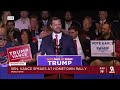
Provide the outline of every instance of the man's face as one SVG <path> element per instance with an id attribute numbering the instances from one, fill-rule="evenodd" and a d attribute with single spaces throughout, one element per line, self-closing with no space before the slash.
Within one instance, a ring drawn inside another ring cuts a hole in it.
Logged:
<path id="1" fill-rule="evenodd" d="M 73 30 L 75 29 L 70 29 L 72 30 L 69 30 L 69 35 L 72 36 L 73 40 L 74 39 L 77 37 L 78 33 L 78 31 Z"/>
<path id="2" fill-rule="evenodd" d="M 105 36 L 109 34 L 110 32 L 110 28 L 109 24 L 104 24 L 102 30 L 102 35 Z"/>
<path id="3" fill-rule="evenodd" d="M 85 29 L 89 29 L 91 26 L 91 24 L 89 20 L 88 19 L 84 19 L 83 22 L 83 28 Z"/>
<path id="4" fill-rule="evenodd" d="M 60 33 L 62 28 L 61 22 L 58 18 L 58 20 L 54 20 L 52 21 L 52 25 L 50 26 L 53 30 L 55 33 Z"/>
<path id="5" fill-rule="evenodd" d="M 11 30 L 11 29 L 15 28 L 15 26 L 13 22 L 8 22 L 7 25 L 7 29 Z"/>
<path id="6" fill-rule="evenodd" d="M 65 15 L 65 20 L 67 21 L 71 21 L 72 20 L 72 16 L 70 12 L 66 12 Z"/>
<path id="7" fill-rule="evenodd" d="M 105 11 L 100 11 L 99 14 L 100 20 L 102 20 L 102 21 L 106 19 L 107 17 L 107 12 Z"/>
<path id="8" fill-rule="evenodd" d="M 49 14 L 48 11 L 42 11 L 42 12 L 41 16 L 43 20 L 47 20 L 49 18 Z"/>
<path id="9" fill-rule="evenodd" d="M 28 11 L 21 11 L 20 14 L 22 18 L 26 18 L 28 15 Z"/>
<path id="10" fill-rule="evenodd" d="M 32 18 L 30 21 L 31 28 L 32 27 L 36 27 L 38 24 L 38 22 L 36 18 Z"/>

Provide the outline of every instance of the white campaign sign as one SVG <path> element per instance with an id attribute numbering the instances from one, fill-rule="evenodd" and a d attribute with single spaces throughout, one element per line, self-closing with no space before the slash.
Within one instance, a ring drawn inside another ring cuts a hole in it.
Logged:
<path id="1" fill-rule="evenodd" d="M 94 57 L 113 57 L 112 54 L 114 52 L 115 48 L 115 43 L 113 46 L 113 40 L 91 40 L 91 56 Z"/>

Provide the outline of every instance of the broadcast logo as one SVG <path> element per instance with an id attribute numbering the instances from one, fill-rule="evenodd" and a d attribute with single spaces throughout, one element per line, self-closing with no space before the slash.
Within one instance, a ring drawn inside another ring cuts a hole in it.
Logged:
<path id="1" fill-rule="evenodd" d="M 109 73 L 115 73 L 115 70 L 113 66 L 110 66 L 110 70 Z"/>

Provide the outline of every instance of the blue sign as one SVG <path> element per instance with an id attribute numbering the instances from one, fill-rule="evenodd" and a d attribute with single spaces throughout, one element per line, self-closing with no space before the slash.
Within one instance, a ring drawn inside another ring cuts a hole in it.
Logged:
<path id="1" fill-rule="evenodd" d="M 0 64 L 0 67 L 8 67 L 8 64 Z"/>
<path id="2" fill-rule="evenodd" d="M 39 55 L 37 58 L 37 66 L 82 66 L 82 61 L 81 56 L 77 55 Z"/>

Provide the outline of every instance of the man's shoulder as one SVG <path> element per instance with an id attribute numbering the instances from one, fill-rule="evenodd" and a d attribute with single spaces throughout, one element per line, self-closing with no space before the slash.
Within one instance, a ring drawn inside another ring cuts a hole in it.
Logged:
<path id="1" fill-rule="evenodd" d="M 42 40 L 47 40 L 51 38 L 52 34 L 49 35 L 44 37 L 43 36 Z"/>
<path id="2" fill-rule="evenodd" d="M 18 19 L 14 22 L 17 23 L 21 22 L 20 21 L 20 19 Z"/>
<path id="3" fill-rule="evenodd" d="M 63 38 L 68 39 L 72 39 L 72 37 L 71 36 L 67 34 L 63 34 L 63 36 L 62 34 Z"/>

